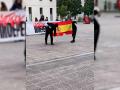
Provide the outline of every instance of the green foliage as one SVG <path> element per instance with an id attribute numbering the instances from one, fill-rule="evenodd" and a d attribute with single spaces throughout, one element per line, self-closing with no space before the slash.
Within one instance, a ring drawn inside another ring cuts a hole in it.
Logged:
<path id="1" fill-rule="evenodd" d="M 76 16 L 76 15 L 81 13 L 82 9 L 81 0 L 58 0 L 57 3 L 58 15 L 59 15 L 63 17 L 68 15 L 68 14 L 72 16 Z"/>
<path id="2" fill-rule="evenodd" d="M 60 13 L 61 18 L 65 17 L 67 14 L 67 6 L 61 5 L 58 10 L 59 15 Z"/>
<path id="3" fill-rule="evenodd" d="M 71 16 L 76 16 L 77 14 L 81 14 L 82 10 L 81 0 L 71 0 L 70 4 L 70 8 L 69 6 L 68 11 L 70 11 Z"/>
<path id="4" fill-rule="evenodd" d="M 84 5 L 84 11 L 85 15 L 89 15 L 88 16 L 92 14 L 93 14 L 94 4 L 94 0 L 86 0 L 85 4 Z"/>

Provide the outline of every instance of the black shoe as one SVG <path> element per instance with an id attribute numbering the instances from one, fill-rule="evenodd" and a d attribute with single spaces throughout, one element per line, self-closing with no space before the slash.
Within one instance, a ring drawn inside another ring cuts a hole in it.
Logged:
<path id="1" fill-rule="evenodd" d="M 46 42 L 45 45 L 48 45 Z"/>
<path id="2" fill-rule="evenodd" d="M 54 43 L 51 43 L 51 45 L 54 45 Z"/>
<path id="3" fill-rule="evenodd" d="M 72 40 L 71 43 L 75 43 L 75 40 Z"/>

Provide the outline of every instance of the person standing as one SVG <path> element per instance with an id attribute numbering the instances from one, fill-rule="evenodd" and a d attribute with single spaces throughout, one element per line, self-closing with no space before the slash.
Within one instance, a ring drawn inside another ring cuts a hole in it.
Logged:
<path id="1" fill-rule="evenodd" d="M 0 11 L 7 11 L 8 10 L 6 4 L 3 2 L 1 2 L 1 6 Z"/>
<path id="2" fill-rule="evenodd" d="M 94 60 L 96 60 L 96 59 L 95 55 L 98 41 L 100 32 L 100 25 L 97 19 L 97 18 L 100 14 L 99 10 L 95 9 L 94 12 L 94 20 L 93 18 L 94 22 Z"/>
<path id="3" fill-rule="evenodd" d="M 38 20 L 36 16 L 35 18 L 35 22 L 38 22 Z"/>
<path id="4" fill-rule="evenodd" d="M 23 9 L 22 8 L 22 0 L 15 0 L 12 7 L 11 7 L 10 11 L 17 10 Z"/>
<path id="5" fill-rule="evenodd" d="M 51 45 L 54 45 L 53 40 L 53 35 L 56 36 L 56 29 L 58 26 L 58 24 L 48 23 L 47 22 L 48 27 L 47 25 L 46 28 L 45 39 L 45 43 L 47 46 L 48 42 L 47 44 L 48 38 L 49 34 L 50 35 L 51 43 Z"/>
<path id="6" fill-rule="evenodd" d="M 46 16 L 45 21 L 48 21 L 48 17 L 47 18 Z"/>
<path id="7" fill-rule="evenodd" d="M 44 21 L 44 15 L 41 15 L 41 19 L 40 17 L 39 21 Z"/>
<path id="8" fill-rule="evenodd" d="M 77 22 L 76 21 L 72 21 L 72 35 L 73 41 L 72 39 L 71 43 L 75 43 L 76 34 L 77 32 L 77 28 L 76 24 Z"/>

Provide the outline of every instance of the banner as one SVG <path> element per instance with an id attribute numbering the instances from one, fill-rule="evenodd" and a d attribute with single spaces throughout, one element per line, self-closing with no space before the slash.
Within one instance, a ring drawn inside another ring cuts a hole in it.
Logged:
<path id="1" fill-rule="evenodd" d="M 25 21 L 26 17 L 25 19 L 26 15 L 25 17 L 26 14 L 24 10 L 20 10 L 16 11 L 6 11 L 0 12 L 0 42 L 4 42 L 18 40 L 23 40 L 25 36 L 26 22 Z"/>

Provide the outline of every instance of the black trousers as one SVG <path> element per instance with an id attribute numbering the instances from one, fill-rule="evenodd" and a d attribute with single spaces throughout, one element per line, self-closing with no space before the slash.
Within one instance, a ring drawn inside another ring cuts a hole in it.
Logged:
<path id="1" fill-rule="evenodd" d="M 53 32 L 47 32 L 46 30 L 45 39 L 45 44 L 47 44 L 48 38 L 48 37 L 50 34 L 51 44 L 53 44 Z"/>
<path id="2" fill-rule="evenodd" d="M 99 37 L 100 29 L 98 27 L 98 29 L 94 31 L 94 52 L 96 52 L 97 45 Z"/>
<path id="3" fill-rule="evenodd" d="M 76 37 L 77 30 L 73 30 L 72 34 L 73 40 L 74 41 L 75 41 L 75 37 Z"/>

